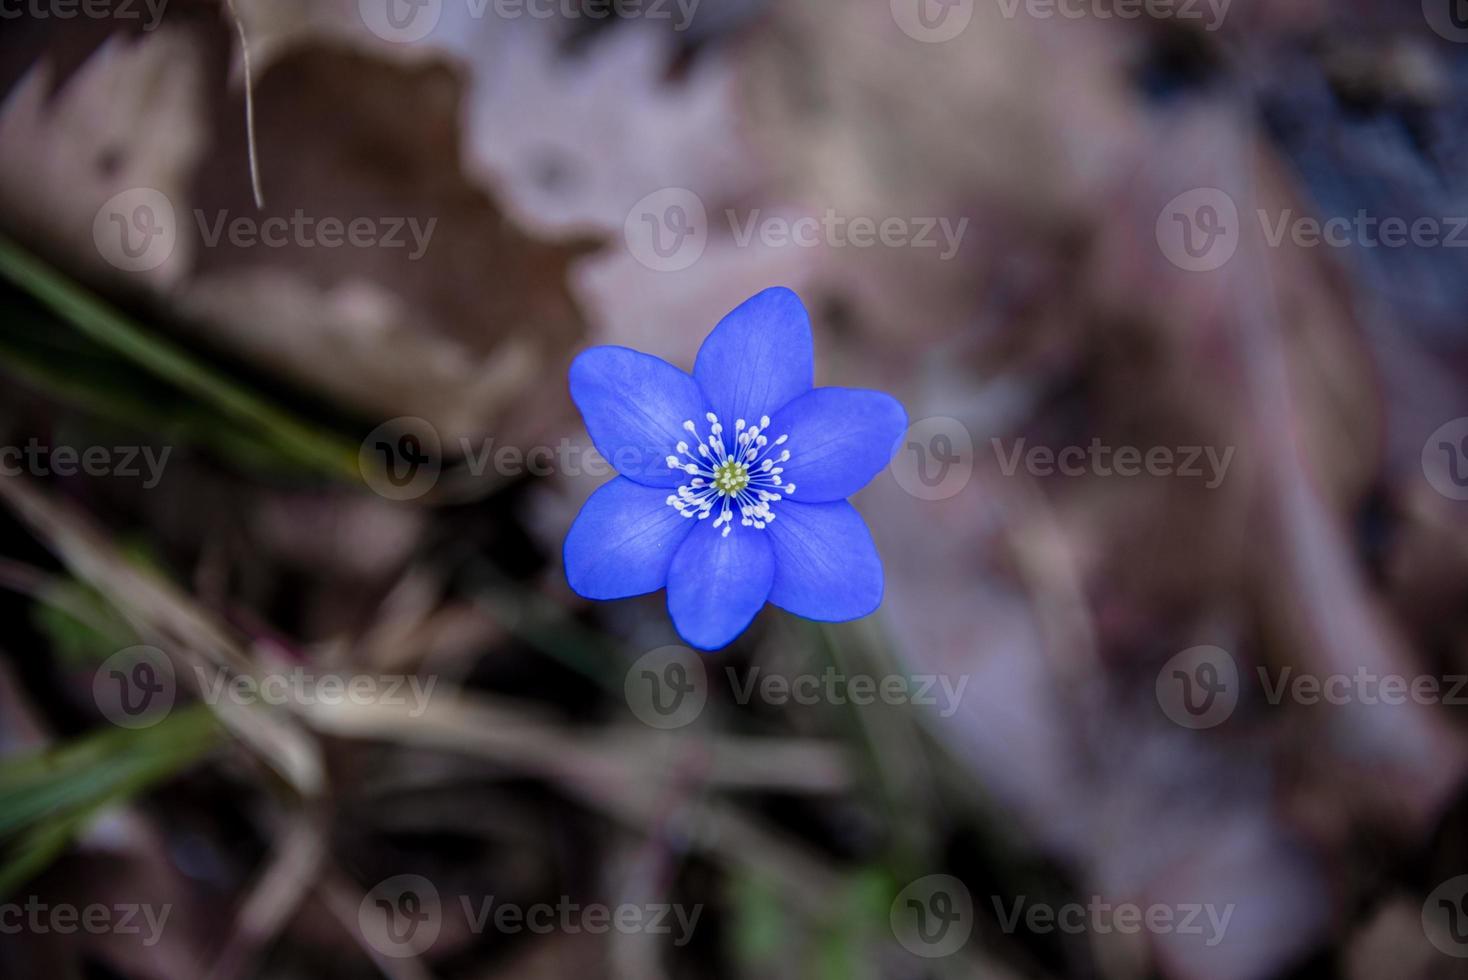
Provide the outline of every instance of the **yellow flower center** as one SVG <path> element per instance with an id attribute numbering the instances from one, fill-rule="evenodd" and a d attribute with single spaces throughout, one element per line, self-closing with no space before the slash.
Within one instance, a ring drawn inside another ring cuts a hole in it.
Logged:
<path id="1" fill-rule="evenodd" d="M 744 464 L 735 460 L 727 460 L 713 468 L 712 486 L 723 496 L 736 496 L 750 484 L 750 477 L 748 469 Z"/>

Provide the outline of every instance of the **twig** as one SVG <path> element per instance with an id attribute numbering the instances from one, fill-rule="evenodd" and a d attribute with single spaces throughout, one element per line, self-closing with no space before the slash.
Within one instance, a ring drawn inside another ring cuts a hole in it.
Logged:
<path id="1" fill-rule="evenodd" d="M 568 731 L 552 719 L 508 702 L 447 692 L 436 695 L 421 713 L 401 704 L 293 704 L 294 713 L 315 732 L 341 738 L 377 739 L 470 755 L 521 771 L 579 782 L 610 780 L 623 785 L 639 784 L 664 771 L 660 752 L 679 748 L 681 736 L 617 728 L 582 734 Z M 840 746 L 817 740 L 720 734 L 698 744 L 707 761 L 701 779 L 724 790 L 755 790 L 823 795 L 848 791 L 852 782 L 849 762 Z"/>
<path id="2" fill-rule="evenodd" d="M 224 0 L 225 6 L 239 37 L 244 79 L 244 89 L 247 148 L 253 195 L 256 207 L 263 210 L 264 206 L 257 152 L 253 90 L 253 76 L 251 60 L 245 30 L 233 0 Z"/>
<path id="3" fill-rule="evenodd" d="M 129 562 L 103 534 L 68 503 L 54 499 L 21 476 L 0 476 L 0 497 L 77 578 L 99 591 L 144 641 L 163 647 L 183 662 L 205 672 L 226 669 L 233 673 L 251 673 L 255 663 L 216 620 L 168 581 Z M 237 704 L 226 698 L 209 705 L 221 723 L 304 797 L 314 797 L 322 791 L 325 777 L 319 746 L 289 714 Z"/>
<path id="4" fill-rule="evenodd" d="M 325 847 L 321 831 L 309 814 L 302 813 L 293 817 L 283 842 L 278 844 L 267 868 L 251 890 L 249 897 L 238 914 L 234 930 L 208 976 L 213 980 L 231 980 L 246 973 L 260 952 L 278 932 L 313 886 L 325 853 Z"/>

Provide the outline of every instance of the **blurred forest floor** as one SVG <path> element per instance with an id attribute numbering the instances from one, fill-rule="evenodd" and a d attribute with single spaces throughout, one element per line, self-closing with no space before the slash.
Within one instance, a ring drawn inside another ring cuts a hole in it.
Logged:
<path id="1" fill-rule="evenodd" d="M 960 977 L 1446 977 L 1461 964 L 1424 940 L 1423 899 L 1468 866 L 1463 710 L 1444 705 L 1278 706 L 1251 687 L 1226 725 L 1189 731 L 1158 710 L 1157 675 L 1177 652 L 1205 644 L 1228 650 L 1243 672 L 1468 674 L 1468 506 L 1432 489 L 1421 462 L 1431 432 L 1468 412 L 1468 268 L 1453 248 L 1308 248 L 1273 245 L 1249 215 L 1468 215 L 1468 47 L 1430 31 L 1417 4 L 1235 0 L 1217 30 L 1171 19 L 1030 19 L 978 2 L 961 37 L 926 45 L 903 33 L 882 0 L 706 1 L 683 31 L 658 21 L 477 17 L 451 0 L 426 38 L 400 44 L 372 32 L 354 0 L 235 0 L 250 52 L 263 211 L 253 205 L 239 34 L 220 3 L 174 0 L 155 31 L 107 20 L 19 19 L 0 32 L 0 396 L 4 446 L 133 446 L 166 461 L 157 477 L 0 476 L 0 603 L 12 628 L 0 645 L 0 895 L 173 907 L 158 944 L 123 935 L 0 935 L 7 975 L 46 977 Z M 629 665 L 675 640 L 657 597 L 592 606 L 567 589 L 558 558 L 566 526 L 601 477 L 564 465 L 543 476 L 478 473 L 461 447 L 587 446 L 563 383 L 569 358 L 589 343 L 625 344 L 687 366 L 710 326 L 745 297 L 778 282 L 800 291 L 815 318 L 818 383 L 876 387 L 968 434 L 962 489 L 928 501 L 885 475 L 857 499 L 887 564 L 887 600 L 872 620 L 826 627 L 768 611 L 733 648 L 706 661 L 709 705 L 693 724 L 664 733 L 639 722 L 625 695 Z M 704 910 L 686 946 L 646 932 L 500 934 L 463 920 L 457 895 L 508 902 L 678 903 Z M 900 706 L 741 704 L 726 672 L 818 673 L 935 675 L 967 684 L 951 714 Z M 1228 447 L 1226 480 L 1064 478 L 1008 473 L 991 440 L 1050 446 Z M 821 215 L 967 219 L 956 255 L 933 249 L 792 248 L 741 239 L 721 214 Z M 205 703 L 196 676 L 256 677 L 300 667 L 322 674 L 409 676 L 437 684 L 421 714 L 375 705 Z M 1004 925 L 1011 899 L 1234 905 L 1227 936 L 1044 932 Z M 1244 218 L 1233 258 L 1205 275 L 1179 268 L 1159 247 L 1159 213 L 1197 187 L 1223 192 Z M 386 956 L 363 931 L 358 910 L 378 884 L 406 873 L 429 879 L 445 901 L 441 932 L 422 958 Z M 676 273 L 651 268 L 626 246 L 637 203 L 668 187 L 692 193 L 714 218 L 701 257 Z M 912 957 L 891 921 L 905 886 L 949 874 L 973 895 L 973 937 L 952 957 Z M 405 248 L 250 247 L 208 235 L 217 216 L 290 219 L 296 213 L 401 226 Z M 179 702 L 151 728 L 114 727 L 94 682 L 100 663 L 138 644 L 164 650 Z M 141 186 L 161 194 L 178 216 L 177 241 L 161 264 L 129 272 L 98 248 L 99 208 Z M 409 417 L 438 439 L 443 471 L 426 495 L 396 502 L 358 470 L 368 433 Z"/>

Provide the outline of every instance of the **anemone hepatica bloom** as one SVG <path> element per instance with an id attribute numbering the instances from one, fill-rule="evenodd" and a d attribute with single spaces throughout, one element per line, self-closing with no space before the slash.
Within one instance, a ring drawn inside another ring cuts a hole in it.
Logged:
<path id="1" fill-rule="evenodd" d="M 841 621 L 863 617 L 879 607 L 884 589 L 882 564 L 864 521 L 847 501 L 889 463 L 907 423 L 903 407 L 886 393 L 813 385 L 813 346 L 809 318 L 796 293 L 779 287 L 764 290 L 727 315 L 703 342 L 691 375 L 655 357 L 622 347 L 599 346 L 581 353 L 570 367 L 570 391 L 597 449 L 621 474 L 592 494 L 567 534 L 563 557 L 569 584 L 581 596 L 598 600 L 625 598 L 666 588 L 671 619 L 685 642 L 704 650 L 720 649 L 740 635 L 767 601 L 808 620 Z"/>

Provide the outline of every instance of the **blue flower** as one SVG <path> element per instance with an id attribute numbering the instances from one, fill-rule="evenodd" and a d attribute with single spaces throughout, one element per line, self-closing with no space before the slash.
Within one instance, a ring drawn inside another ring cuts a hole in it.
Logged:
<path id="1" fill-rule="evenodd" d="M 889 463 L 908 422 L 898 401 L 878 391 L 813 386 L 813 343 L 808 315 L 795 292 L 778 286 L 759 293 L 728 314 L 704 341 L 690 375 L 660 359 L 624 347 L 600 346 L 581 353 L 569 368 L 570 391 L 596 448 L 621 474 L 597 490 L 584 505 L 564 541 L 564 563 L 570 587 L 584 598 L 609 601 L 667 589 L 669 614 L 685 642 L 704 650 L 721 649 L 743 632 L 767 601 L 796 615 L 819 621 L 844 621 L 868 615 L 880 605 L 884 588 L 882 564 L 864 520 L 847 501 Z"/>

